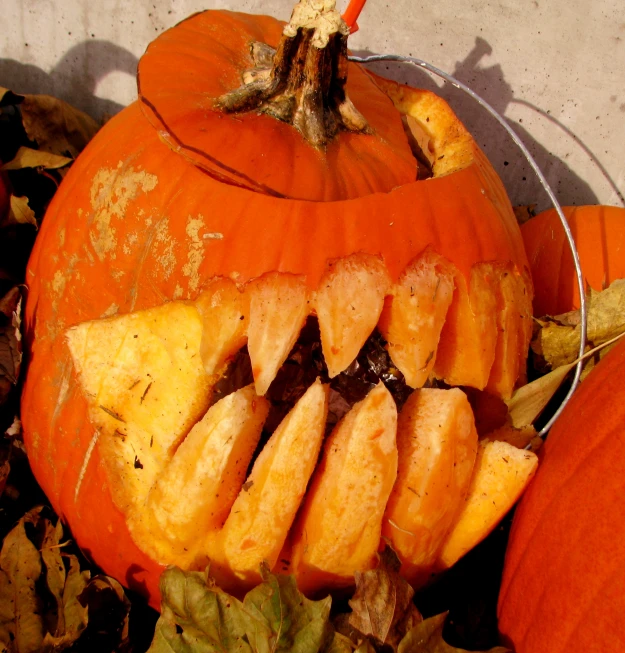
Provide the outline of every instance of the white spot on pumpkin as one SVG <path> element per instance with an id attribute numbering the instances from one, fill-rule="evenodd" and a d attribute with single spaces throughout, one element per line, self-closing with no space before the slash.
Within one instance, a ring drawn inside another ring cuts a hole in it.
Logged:
<path id="1" fill-rule="evenodd" d="M 188 244 L 187 262 L 182 269 L 182 274 L 189 279 L 189 289 L 194 292 L 198 290 L 200 284 L 199 273 L 200 266 L 204 258 L 203 247 L 203 240 L 199 235 L 199 231 L 204 225 L 204 219 L 201 214 L 196 218 L 189 216 L 186 228 L 186 233 L 190 240 Z"/>
<path id="2" fill-rule="evenodd" d="M 58 299 L 58 295 L 62 294 L 65 288 L 67 278 L 61 270 L 57 270 L 54 275 L 52 282 L 52 288 L 53 292 L 57 297 L 54 299 Z"/>
<path id="3" fill-rule="evenodd" d="M 102 168 L 96 174 L 91 185 L 91 205 L 93 212 L 92 221 L 93 225 L 90 231 L 90 240 L 98 258 L 102 261 L 108 255 L 113 259 L 116 255 L 117 243 L 116 230 L 113 224 L 115 219 L 122 220 L 125 216 L 131 202 L 141 193 L 148 193 L 156 187 L 159 179 L 154 175 L 130 167 L 125 171 L 121 161 L 116 169 Z"/>
<path id="4" fill-rule="evenodd" d="M 119 309 L 119 308 L 118 304 L 114 303 L 113 303 L 101 314 L 101 318 L 105 318 L 110 317 L 117 314 Z"/>
<path id="5" fill-rule="evenodd" d="M 155 236 L 156 243 L 161 246 L 163 252 L 155 253 L 157 261 L 162 271 L 162 276 L 165 280 L 169 278 L 174 270 L 176 265 L 176 260 L 174 252 L 175 243 L 175 239 L 171 237 L 169 230 L 169 218 L 163 218 L 157 226 Z"/>
<path id="6" fill-rule="evenodd" d="M 178 284 L 177 284 L 173 294 L 173 299 L 180 299 L 183 295 L 183 288 Z"/>

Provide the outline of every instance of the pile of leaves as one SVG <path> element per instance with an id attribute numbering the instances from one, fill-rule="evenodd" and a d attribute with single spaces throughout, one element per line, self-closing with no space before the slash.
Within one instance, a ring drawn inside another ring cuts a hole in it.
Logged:
<path id="1" fill-rule="evenodd" d="M 252 590 L 240 601 L 219 589 L 210 578 L 209 572 L 184 572 L 174 566 L 166 570 L 161 577 L 162 609 L 150 651 L 154 653 L 185 653 L 189 651 L 221 651 L 229 653 L 260 653 L 266 651 L 279 651 L 297 653 L 377 653 L 461 653 L 461 649 L 448 645 L 443 638 L 443 629 L 447 614 L 441 614 L 425 619 L 413 603 L 414 590 L 398 573 L 400 561 L 388 546 L 380 557 L 378 569 L 355 574 L 356 590 L 349 602 L 350 611 L 332 615 L 332 599 L 310 600 L 300 593 L 292 576 L 275 575 L 261 568 L 263 582 Z M 503 653 L 506 649 L 496 646 L 490 653 Z"/>

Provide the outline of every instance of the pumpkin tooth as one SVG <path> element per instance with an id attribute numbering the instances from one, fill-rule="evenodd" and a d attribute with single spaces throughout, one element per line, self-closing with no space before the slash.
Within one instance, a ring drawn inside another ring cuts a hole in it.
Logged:
<path id="1" fill-rule="evenodd" d="M 437 569 L 445 569 L 451 566 L 491 532 L 512 507 L 534 475 L 538 465 L 538 458 L 534 453 L 515 447 L 509 443 L 497 441 L 482 441 L 479 446 L 473 474 L 464 505 L 454 522 L 442 546 L 436 565 Z"/>
<path id="2" fill-rule="evenodd" d="M 246 343 L 249 318 L 249 297 L 240 291 L 232 280 L 224 278 L 218 278 L 211 281 L 203 290 L 195 302 L 196 307 L 202 318 L 203 327 L 200 353 L 207 374 L 221 374 L 228 361 Z"/>
<path id="3" fill-rule="evenodd" d="M 308 292 L 303 277 L 280 273 L 269 273 L 250 283 L 246 289 L 249 294 L 250 316 L 248 331 L 248 348 L 256 390 L 259 395 L 264 395 L 293 347 L 310 311 Z"/>
<path id="4" fill-rule="evenodd" d="M 87 399 L 90 421 L 99 432 L 98 445 L 118 507 L 124 510 L 131 504 L 141 504 L 180 441 L 208 408 L 214 379 L 206 375 L 199 355 L 203 322 L 194 306 L 178 302 L 171 302 L 162 306 L 112 318 L 83 323 L 68 330 L 67 341 L 82 389 Z"/>
<path id="5" fill-rule="evenodd" d="M 364 254 L 355 254 L 348 257 L 334 261 L 321 279 L 315 298 L 315 306 L 318 318 L 323 352 L 330 378 L 334 377 L 346 369 L 353 361 L 378 322 L 384 303 L 384 298 L 390 286 L 390 280 L 385 265 L 378 257 Z"/>
<path id="6" fill-rule="evenodd" d="M 198 534 L 208 533 L 221 528 L 242 485 L 246 471 L 259 440 L 269 409 L 269 401 L 256 395 L 253 386 L 248 386 L 225 397 L 212 406 L 186 437 L 148 495 L 146 506 L 137 515 L 139 523 L 150 530 L 155 548 L 162 542 L 157 559 L 164 563 L 171 563 L 191 555 L 199 539 Z"/>
<path id="7" fill-rule="evenodd" d="M 422 389 L 416 391 L 409 397 L 398 418 L 397 443 L 399 455 L 398 475 L 385 512 L 382 532 L 389 540 L 402 561 L 401 574 L 414 585 L 420 585 L 427 580 L 446 535 L 462 505 L 470 481 L 477 450 L 477 435 L 472 410 L 465 394 L 459 389 Z"/>
<path id="8" fill-rule="evenodd" d="M 356 404 L 335 428 L 325 444 L 322 460 L 316 469 L 301 512 L 293 533 L 292 568 L 303 591 L 314 591 L 323 587 L 352 586 L 355 571 L 373 567 L 379 545 L 383 513 L 396 478 L 397 466 L 396 428 L 397 416 L 394 400 L 381 382 L 364 400 Z"/>
<path id="9" fill-rule="evenodd" d="M 393 288 L 391 296 L 387 297 L 378 325 L 379 330 L 388 343 L 389 354 L 394 363 L 403 374 L 408 385 L 414 388 L 422 387 L 426 382 L 435 363 L 439 339 L 453 294 L 455 269 L 447 260 L 429 249 L 406 268 Z"/>
<path id="10" fill-rule="evenodd" d="M 209 554 L 215 563 L 215 574 L 218 579 L 222 564 L 245 583 L 251 585 L 260 581 L 259 566 L 264 560 L 272 569 L 276 564 L 316 464 L 324 433 L 328 406 L 328 388 L 318 380 L 313 383 L 278 427 L 255 461 L 252 471 L 233 505 L 224 527 L 216 541 L 209 544 Z M 227 585 L 228 579 L 219 579 Z"/>
<path id="11" fill-rule="evenodd" d="M 468 284 L 464 275 L 459 272 L 455 278 L 455 290 L 441 334 L 435 364 L 433 370 L 435 376 L 453 386 L 464 385 L 482 390 L 486 387 L 494 361 L 497 338 L 497 302 L 494 284 L 496 276 L 495 264 L 489 263 L 480 263 L 472 267 Z"/>
<path id="12" fill-rule="evenodd" d="M 525 326 L 529 320 L 530 316 L 527 312 L 529 302 L 524 301 L 523 292 L 525 288 L 525 283 L 511 264 L 499 269 L 497 284 L 497 321 L 498 333 L 495 357 L 486 388 L 490 392 L 498 395 L 505 399 L 510 398 L 520 374 L 521 358 L 524 366 L 529 342 L 526 338 L 530 334 Z"/>

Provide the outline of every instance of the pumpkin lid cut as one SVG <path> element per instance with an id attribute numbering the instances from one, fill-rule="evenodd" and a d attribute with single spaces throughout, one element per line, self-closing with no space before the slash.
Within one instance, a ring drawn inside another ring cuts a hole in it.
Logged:
<path id="1" fill-rule="evenodd" d="M 254 17 L 241 13 L 213 11 L 196 14 L 160 36 L 149 46 L 139 65 L 139 95 L 143 112 L 166 144 L 217 179 L 266 194 L 315 201 L 350 199 L 393 189 L 416 180 L 418 166 L 403 126 L 401 116 L 389 98 L 363 69 L 347 60 L 347 37 L 350 30 L 334 7 L 334 0 L 301 0 L 287 25 L 269 16 Z"/>

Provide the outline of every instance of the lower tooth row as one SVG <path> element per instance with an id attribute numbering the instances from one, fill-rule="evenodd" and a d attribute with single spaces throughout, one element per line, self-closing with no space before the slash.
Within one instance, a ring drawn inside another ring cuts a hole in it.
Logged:
<path id="1" fill-rule="evenodd" d="M 498 441 L 479 445 L 472 412 L 463 391 L 428 389 L 414 391 L 397 418 L 394 400 L 381 382 L 345 416 L 322 445 L 329 389 L 317 381 L 307 390 L 264 446 L 244 484 L 244 475 L 259 438 L 269 405 L 248 386 L 226 397 L 213 406 L 182 443 L 148 495 L 146 501 L 129 512 L 129 523 L 139 545 L 162 562 L 193 566 L 210 559 L 211 573 L 226 590 L 241 592 L 260 582 L 259 568 L 263 562 L 273 569 L 285 564 L 297 577 L 298 585 L 306 594 L 353 585 L 354 572 L 374 568 L 382 537 L 386 538 L 402 560 L 401 572 L 415 587 L 424 584 L 434 572 L 453 564 L 503 517 L 532 475 L 536 465 L 535 456 Z"/>

